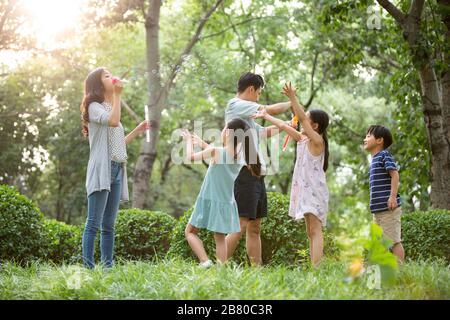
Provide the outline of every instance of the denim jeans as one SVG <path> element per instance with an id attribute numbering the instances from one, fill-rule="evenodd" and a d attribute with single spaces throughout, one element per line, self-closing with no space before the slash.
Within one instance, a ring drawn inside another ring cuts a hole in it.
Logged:
<path id="1" fill-rule="evenodd" d="M 116 217 L 118 211 L 121 194 L 122 176 L 122 164 L 111 161 L 111 191 L 106 190 L 98 191 L 91 194 L 88 198 L 88 214 L 85 228 L 82 240 L 82 253 L 84 266 L 90 269 L 94 268 L 94 249 L 96 236 L 99 228 L 101 228 L 100 249 L 101 247 L 101 261 L 104 266 L 108 268 L 112 267 L 113 263 L 114 241 L 114 228 Z"/>

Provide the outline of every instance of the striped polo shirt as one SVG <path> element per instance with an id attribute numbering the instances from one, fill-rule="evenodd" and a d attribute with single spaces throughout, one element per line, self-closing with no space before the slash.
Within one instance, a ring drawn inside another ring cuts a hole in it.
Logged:
<path id="1" fill-rule="evenodd" d="M 393 157 L 387 150 L 383 150 L 373 156 L 370 166 L 369 174 L 370 196 L 370 209 L 372 213 L 375 213 L 389 210 L 387 203 L 390 195 L 391 187 L 391 178 L 389 174 L 389 170 L 397 170 L 397 166 Z M 399 193 L 397 196 L 397 205 L 400 206 L 401 202 Z"/>

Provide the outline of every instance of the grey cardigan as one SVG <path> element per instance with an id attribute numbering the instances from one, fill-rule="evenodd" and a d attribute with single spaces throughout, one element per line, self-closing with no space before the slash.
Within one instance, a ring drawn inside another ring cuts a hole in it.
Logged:
<path id="1" fill-rule="evenodd" d="M 111 179 L 111 161 L 108 142 L 109 128 L 108 122 L 109 118 L 109 113 L 102 104 L 93 101 L 89 106 L 89 118 L 88 129 L 89 133 L 90 155 L 87 169 L 86 182 L 87 195 L 88 197 L 94 192 L 104 190 L 110 191 Z M 129 201 L 128 187 L 127 180 L 126 163 L 123 167 L 121 198 L 120 201 Z"/>

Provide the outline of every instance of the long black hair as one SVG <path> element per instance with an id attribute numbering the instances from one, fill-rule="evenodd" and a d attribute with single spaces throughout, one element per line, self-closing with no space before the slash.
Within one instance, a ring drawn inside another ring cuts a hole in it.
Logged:
<path id="1" fill-rule="evenodd" d="M 85 137 L 88 137 L 89 106 L 92 102 L 96 102 L 100 103 L 104 102 L 105 98 L 105 89 L 103 85 L 102 78 L 102 74 L 107 70 L 103 67 L 99 67 L 89 73 L 84 83 L 84 96 L 80 107 L 82 122 L 82 132 Z"/>
<path id="2" fill-rule="evenodd" d="M 324 141 L 325 147 L 324 163 L 323 168 L 324 171 L 327 171 L 328 167 L 329 155 L 329 147 L 327 134 L 327 130 L 326 130 L 329 124 L 329 117 L 327 113 L 325 111 L 317 109 L 314 109 L 309 111 L 311 119 L 313 122 L 318 124 L 318 130 L 317 128 L 318 133 L 322 135 Z"/>
<path id="3" fill-rule="evenodd" d="M 237 118 L 232 120 L 227 123 L 226 128 L 233 130 L 233 146 L 236 160 L 237 156 L 237 146 L 243 142 L 244 148 L 244 155 L 246 164 L 252 175 L 259 177 L 261 174 L 261 164 L 258 153 L 255 146 L 253 135 L 249 132 L 250 126 L 243 119 Z M 250 156 L 256 155 L 256 163 L 252 163 Z M 238 130 L 242 130 L 242 133 L 238 132 Z"/>

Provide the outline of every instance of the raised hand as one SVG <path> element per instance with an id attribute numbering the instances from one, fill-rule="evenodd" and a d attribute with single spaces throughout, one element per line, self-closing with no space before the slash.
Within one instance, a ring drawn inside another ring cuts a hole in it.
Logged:
<path id="1" fill-rule="evenodd" d="M 201 146 L 204 141 L 196 134 L 194 133 L 191 134 L 191 138 L 192 140 L 194 145 L 199 145 Z"/>
<path id="2" fill-rule="evenodd" d="M 296 88 L 292 86 L 291 82 L 285 84 L 281 93 L 289 97 L 290 99 L 295 97 L 296 95 Z"/>
<path id="3" fill-rule="evenodd" d="M 136 128 L 136 130 L 139 132 L 137 133 L 142 133 L 146 131 L 148 129 L 150 129 L 150 125 L 149 121 L 144 121 L 140 123 Z"/>
<path id="4" fill-rule="evenodd" d="M 251 118 L 256 119 L 263 118 L 263 119 L 267 116 L 267 112 L 265 108 L 263 108 L 257 111 L 257 112 L 250 116 Z"/>
<path id="5" fill-rule="evenodd" d="M 182 134 L 183 139 L 189 141 L 194 145 L 198 145 L 202 146 L 202 145 L 204 142 L 198 135 L 194 133 L 190 133 L 187 129 L 182 129 L 181 136 Z"/>
<path id="6" fill-rule="evenodd" d="M 115 77 L 114 76 L 112 80 L 113 86 L 113 90 L 115 94 L 120 95 L 123 89 L 123 85 L 121 80 Z"/>
<path id="7" fill-rule="evenodd" d="M 291 127 L 295 129 L 297 128 L 297 124 L 293 121 L 295 120 L 289 120 L 284 122 L 286 123 L 286 124 Z"/>
<path id="8" fill-rule="evenodd" d="M 181 135 L 183 138 L 183 140 L 191 141 L 192 140 L 192 136 L 190 132 L 186 129 L 182 129 L 181 131 Z"/>

